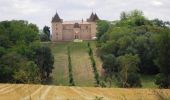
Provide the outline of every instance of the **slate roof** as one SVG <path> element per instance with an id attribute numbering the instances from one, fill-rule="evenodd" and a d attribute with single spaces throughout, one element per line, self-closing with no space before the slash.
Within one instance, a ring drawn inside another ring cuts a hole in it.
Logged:
<path id="1" fill-rule="evenodd" d="M 90 17 L 90 18 L 87 19 L 88 22 L 91 22 L 99 20 L 99 18 L 96 13 L 94 15 L 93 11 Z"/>
<path id="2" fill-rule="evenodd" d="M 62 22 L 62 20 L 59 16 L 57 12 L 56 12 L 55 16 L 52 18 L 52 22 Z"/>

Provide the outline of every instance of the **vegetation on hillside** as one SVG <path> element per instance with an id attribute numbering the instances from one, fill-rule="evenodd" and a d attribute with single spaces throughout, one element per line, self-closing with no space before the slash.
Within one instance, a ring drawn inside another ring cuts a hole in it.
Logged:
<path id="1" fill-rule="evenodd" d="M 44 42 L 45 41 L 50 41 L 51 39 L 50 31 L 50 27 L 46 26 L 44 26 L 42 32 L 40 32 L 40 40 Z"/>
<path id="2" fill-rule="evenodd" d="M 40 44 L 39 37 L 39 31 L 37 26 L 33 24 L 31 24 L 26 21 L 18 20 L 20 21 L 14 20 L 12 21 L 6 21 L 0 22 L 0 82 L 7 83 L 5 82 L 16 83 L 42 83 L 46 81 L 49 77 L 50 73 L 52 72 L 54 60 L 53 56 L 50 49 Z"/>
<path id="3" fill-rule="evenodd" d="M 140 75 L 157 75 L 156 82 L 157 85 L 164 88 L 170 88 L 170 69 L 169 71 L 170 65 L 169 66 L 170 58 L 170 32 L 169 23 L 168 21 L 164 21 L 157 19 L 153 20 L 149 20 L 144 16 L 142 11 L 136 10 L 129 12 L 122 12 L 120 18 L 120 20 L 112 22 L 102 20 L 98 21 L 97 45 L 98 51 L 98 55 L 102 60 L 103 64 L 103 68 L 105 71 L 105 77 L 110 79 L 111 83 L 113 76 L 117 79 L 119 86 L 124 87 L 134 87 L 141 86 L 141 79 Z"/>
<path id="4" fill-rule="evenodd" d="M 96 85 L 99 86 L 100 85 L 100 81 L 98 72 L 96 66 L 96 62 L 93 56 L 93 51 L 89 42 L 88 43 L 87 45 L 89 50 L 88 51 L 89 57 L 91 61 L 91 65 L 93 69 L 94 77 L 96 81 Z"/>
<path id="5" fill-rule="evenodd" d="M 158 19 L 150 20 L 144 16 L 142 11 L 136 10 L 129 12 L 121 12 L 120 20 L 111 22 L 103 20 L 98 21 L 97 34 L 97 55 L 101 58 L 102 62 L 102 68 L 104 69 L 104 73 L 102 69 L 101 78 L 99 75 L 99 68 L 96 63 L 96 57 L 93 48 L 89 41 L 87 47 L 87 42 L 79 43 L 67 43 L 69 42 L 55 44 L 45 45 L 46 43 L 41 43 L 40 41 L 50 41 L 50 32 L 49 27 L 45 26 L 43 30 L 43 35 L 38 34 L 39 32 L 38 27 L 35 25 L 22 20 L 18 21 L 15 20 L 11 21 L 6 21 L 0 22 L 0 82 L 7 83 L 5 82 L 16 83 L 45 83 L 49 78 L 53 70 L 53 65 L 55 61 L 55 71 L 52 79 L 55 79 L 55 84 L 60 85 L 66 85 L 70 84 L 72 86 L 76 85 L 81 86 L 95 86 L 94 85 L 105 87 L 109 83 L 108 87 L 112 87 L 112 83 L 120 87 L 143 87 L 141 86 L 148 87 L 145 85 L 157 85 L 162 88 L 170 88 L 170 29 L 169 27 L 170 23 L 167 21 L 163 21 Z M 145 82 L 152 78 L 155 83 L 149 81 L 149 84 L 145 84 Z M 55 60 L 52 53 L 53 52 L 55 55 Z M 50 48 L 54 48 L 51 52 Z M 149 78 L 146 76 L 151 76 Z M 55 47 L 48 47 L 53 46 Z"/>
<path id="6" fill-rule="evenodd" d="M 75 86 L 75 85 L 72 72 L 72 64 L 71 60 L 70 47 L 68 45 L 67 50 L 68 58 L 68 62 L 69 76 L 69 80 L 70 86 Z"/>

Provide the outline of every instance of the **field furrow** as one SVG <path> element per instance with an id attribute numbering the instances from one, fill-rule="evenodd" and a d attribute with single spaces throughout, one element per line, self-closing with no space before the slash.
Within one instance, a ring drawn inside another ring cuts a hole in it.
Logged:
<path id="1" fill-rule="evenodd" d="M 160 98 L 164 98 L 165 100 L 169 100 L 170 98 L 170 89 L 141 89 L 135 88 L 131 89 L 117 88 L 113 88 L 87 87 L 78 87 L 60 86 L 56 86 L 40 85 L 36 85 L 18 84 L 11 84 L 11 85 L 14 90 L 8 93 L 4 94 L 0 94 L 0 100 L 69 100 L 93 100 L 101 98 L 104 98 L 101 100 L 163 100 Z M 2 85 L 3 84 L 0 84 L 0 88 Z M 21 88 L 16 88 L 19 87 Z"/>

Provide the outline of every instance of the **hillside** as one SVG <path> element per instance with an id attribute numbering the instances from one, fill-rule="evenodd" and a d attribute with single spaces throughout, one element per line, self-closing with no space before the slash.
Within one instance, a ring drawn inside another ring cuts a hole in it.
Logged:
<path id="1" fill-rule="evenodd" d="M 152 77 L 143 76 L 142 81 L 144 85 L 144 88 L 126 88 L 128 89 L 122 88 L 107 88 L 93 87 L 95 86 L 95 82 L 94 75 L 88 53 L 87 44 L 87 42 L 78 43 L 70 42 L 60 42 L 58 43 L 44 43 L 44 45 L 48 45 L 51 48 L 54 55 L 55 59 L 54 67 L 51 82 L 50 80 L 48 84 L 52 84 L 50 85 L 43 85 L 21 84 L 0 84 L 0 100 L 62 100 L 96 100 L 169 100 L 170 98 L 170 90 L 168 89 L 154 89 L 155 87 L 153 83 L 154 79 L 151 80 Z M 71 54 L 72 66 L 72 70 L 73 76 L 75 83 L 76 87 L 69 86 L 69 82 L 68 61 L 67 48 L 69 45 Z M 100 73 L 102 69 L 101 66 L 101 62 L 99 58 L 97 57 L 95 53 L 94 54 L 94 59 L 95 57 L 98 72 Z M 94 52 L 95 52 L 96 48 L 94 42 L 89 41 L 91 44 Z M 118 86 L 114 86 L 112 87 L 116 87 Z M 148 89 L 143 89 L 146 88 Z"/>
<path id="2" fill-rule="evenodd" d="M 101 100 L 144 100 L 166 100 L 170 99 L 170 90 L 162 89 L 161 90 L 155 89 L 133 89 L 113 88 L 106 88 L 86 87 L 78 87 L 58 86 L 52 86 L 42 85 L 38 85 L 16 84 L 0 84 L 0 100 L 62 100 L 69 100 L 99 100 L 97 99 L 102 98 Z"/>
<path id="3" fill-rule="evenodd" d="M 75 83 L 76 86 L 95 86 L 95 82 L 94 75 L 89 57 L 88 53 L 87 42 L 90 42 L 92 48 L 94 53 L 94 58 L 96 62 L 96 66 L 99 74 L 100 76 L 102 72 L 102 63 L 99 57 L 97 57 L 96 52 L 96 46 L 95 41 L 85 41 L 83 42 L 78 43 L 72 42 L 66 42 L 48 43 L 42 43 L 45 45 L 49 46 L 51 49 L 54 56 L 54 68 L 52 74 L 52 79 L 48 81 L 48 83 L 47 84 L 63 86 L 69 86 L 69 80 L 68 65 L 68 61 L 67 48 L 69 45 L 71 54 L 73 76 Z M 142 81 L 143 88 L 156 88 L 158 87 L 154 84 L 155 78 L 155 76 L 150 76 L 142 75 L 141 79 Z M 112 83 L 112 87 L 118 87 L 115 80 Z M 107 84 L 109 84 L 108 82 Z M 102 77 L 101 78 L 102 80 Z"/>
<path id="4" fill-rule="evenodd" d="M 85 41 L 86 42 L 81 42 L 77 43 L 73 42 L 66 42 L 48 43 L 43 43 L 46 45 L 50 46 L 54 55 L 54 67 L 52 75 L 52 79 L 50 83 L 48 84 L 57 85 L 67 86 L 69 85 L 68 62 L 67 47 L 69 46 L 70 48 L 72 64 L 72 70 L 73 76 L 75 83 L 76 86 L 95 86 L 94 74 L 92 69 L 91 62 L 89 58 L 88 51 L 87 42 Z M 99 58 L 97 58 L 96 54 L 94 53 L 95 60 L 96 60 L 97 67 L 99 74 L 101 71 L 101 62 Z M 89 41 L 92 45 L 92 47 L 95 53 L 95 51 L 96 49 L 95 44 L 93 41 Z"/>

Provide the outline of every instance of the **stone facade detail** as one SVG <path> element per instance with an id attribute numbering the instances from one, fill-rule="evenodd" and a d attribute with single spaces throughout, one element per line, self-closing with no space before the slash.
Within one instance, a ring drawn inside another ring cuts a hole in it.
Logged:
<path id="1" fill-rule="evenodd" d="M 71 21 L 62 21 L 64 20 L 59 17 L 58 13 L 56 13 L 54 17 L 53 17 L 51 22 L 52 24 L 52 38 L 51 38 L 53 42 L 60 41 L 71 41 L 75 39 L 87 40 L 91 40 L 95 38 L 96 36 L 96 31 L 97 33 L 96 29 L 97 25 L 96 27 L 96 21 L 100 19 L 98 18 L 97 14 L 92 13 L 90 17 L 85 21 L 82 19 L 83 20 Z"/>

